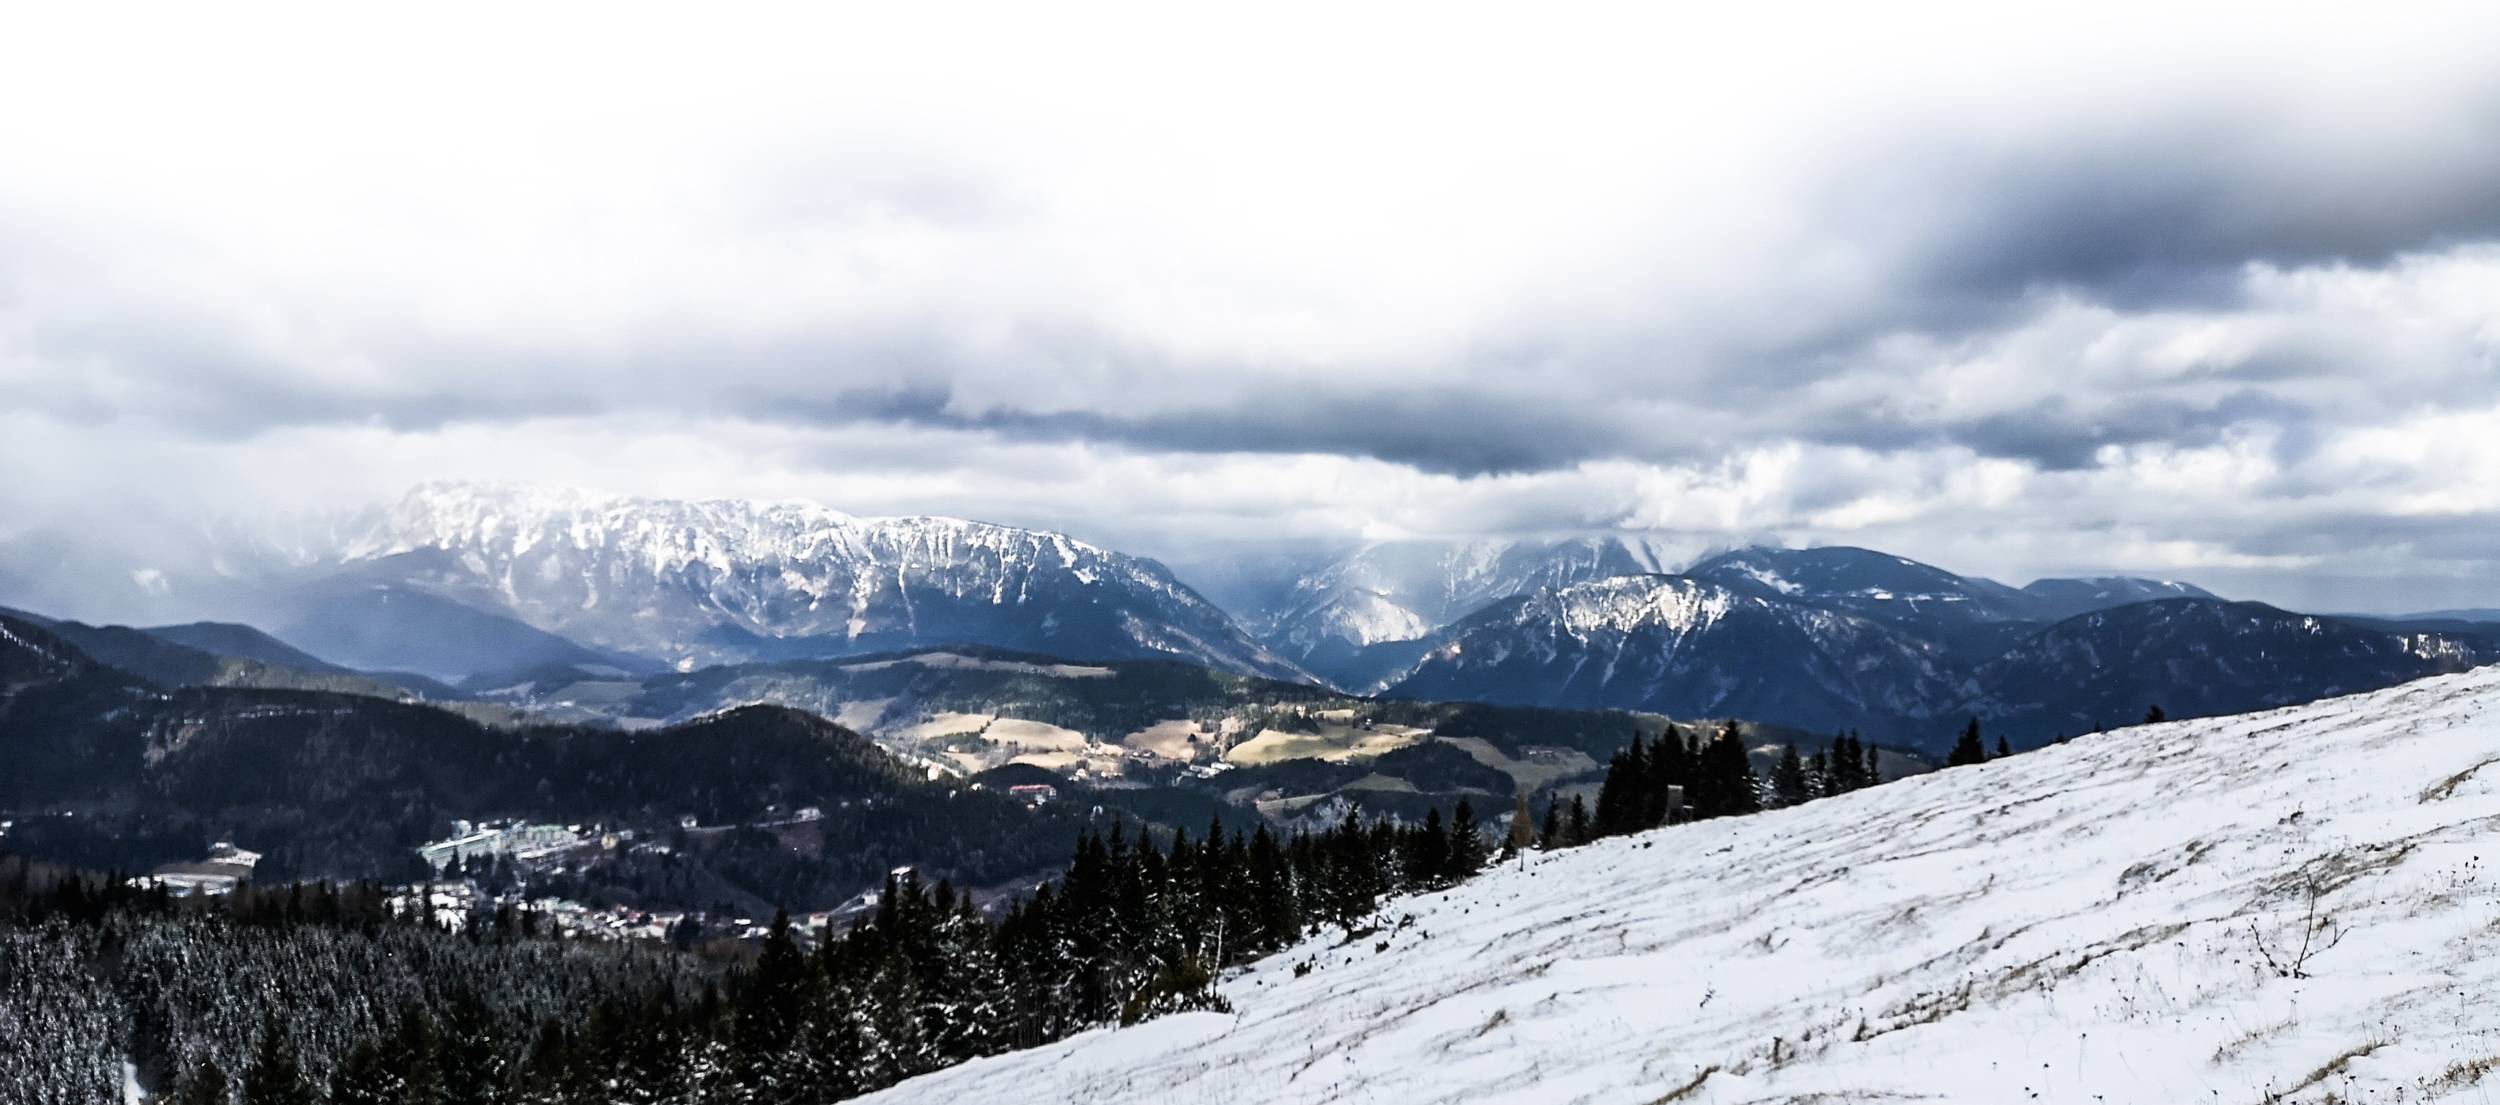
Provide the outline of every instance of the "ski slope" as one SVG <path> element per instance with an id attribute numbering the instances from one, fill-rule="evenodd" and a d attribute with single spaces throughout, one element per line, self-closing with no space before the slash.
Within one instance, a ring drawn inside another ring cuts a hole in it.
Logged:
<path id="1" fill-rule="evenodd" d="M 1616 839 L 1487 875 L 1454 891 L 1391 903 L 1392 932 L 1347 944 L 1324 936 L 1228 981 L 1235 1014 L 1193 1013 L 956 1067 L 864 1099 L 885 1105 L 1035 1101 L 1150 1105 L 1348 1103 L 2142 1102 L 2483 1102 L 2500 1097 L 2500 667 L 2489 668 L 2297 708 L 2120 730 L 1979 767 L 1953 769 L 1785 811 Z"/>

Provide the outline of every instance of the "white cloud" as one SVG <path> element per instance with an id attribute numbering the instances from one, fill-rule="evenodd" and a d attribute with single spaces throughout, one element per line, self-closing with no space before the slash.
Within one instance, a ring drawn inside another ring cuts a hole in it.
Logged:
<path id="1" fill-rule="evenodd" d="M 1270 8 L 1232 20 L 1165 7 L 730 11 L 664 19 L 595 6 L 393 20 L 337 7 L 168 14 L 144 37 L 75 8 L 30 14 L 0 48 L 0 456 L 0 526 L 367 500 L 433 476 L 529 478 L 656 494 L 803 495 L 861 513 L 944 511 L 1054 527 L 1171 554 L 1237 541 L 1637 529 L 1685 540 L 1847 540 L 2009 576 L 2082 568 L 2230 568 L 2260 594 L 2299 573 L 2418 577 L 2448 597 L 2495 581 L 2456 550 L 2499 509 L 2484 409 L 2500 380 L 2500 84 L 2487 56 L 2500 16 L 2481 6 L 2379 13 L 2103 4 L 1788 12 Z"/>

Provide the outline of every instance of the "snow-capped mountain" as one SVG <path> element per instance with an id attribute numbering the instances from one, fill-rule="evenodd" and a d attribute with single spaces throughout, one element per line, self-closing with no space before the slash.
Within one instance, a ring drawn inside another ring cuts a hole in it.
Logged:
<path id="1" fill-rule="evenodd" d="M 2240 712 L 2380 687 L 2500 661 L 2500 643 L 2487 636 L 2382 629 L 2333 618 L 2287 612 L 2264 604 L 2184 598 L 2124 605 L 2079 616 L 2045 630 L 1975 668 L 1966 684 L 1975 697 L 1957 710 L 1993 719 L 2029 737 L 2131 723 L 2154 704 L 2180 717 Z"/>
<path id="2" fill-rule="evenodd" d="M 1905 628 L 1928 630 L 1931 636 L 1956 636 L 1975 625 L 2025 621 L 2035 616 L 2035 604 L 2019 590 L 1989 580 L 1962 576 L 1930 565 L 1873 550 L 1841 546 L 1800 549 L 1749 547 L 1707 558 L 1688 569 L 1686 574 L 1757 594 L 1823 605 Z"/>
<path id="3" fill-rule="evenodd" d="M 1984 657 L 2052 623 L 2095 610 L 2169 598 L 2215 598 L 2208 591 L 2183 583 L 2113 576 L 2082 579 L 2052 578 L 2037 580 L 2019 589 L 1985 578 L 1967 576 L 1881 551 L 1842 546 L 1799 549 L 1747 547 L 1703 559 L 1685 573 L 1759 595 L 1809 603 L 1866 617 L 1944 645 L 1967 658 Z"/>
<path id="4" fill-rule="evenodd" d="M 1379 934 L 1350 942 L 1331 930 L 1223 982 L 1233 1013 L 1193 1012 L 965 1064 L 863 1098 L 873 1105 L 1052 1100 L 1112 1105 L 1253 1101 L 1271 1105 L 1502 1105 L 1773 1102 L 2084 1103 L 2478 1101 L 2500 1026 L 2500 933 L 2493 929 L 2489 827 L 2500 813 L 2500 670 L 2487 670 L 2266 713 L 2123 730 L 1981 766 L 1951 769 L 1769 814 L 1671 827 L 1501 866 L 1454 890 L 1387 903 Z"/>
<path id="5" fill-rule="evenodd" d="M 1423 698 L 1468 698 L 1536 705 L 1643 709 L 1681 716 L 1757 718 L 1810 729 L 1888 728 L 1895 719 L 1924 716 L 1952 692 L 1957 673 L 1941 648 L 1866 618 L 1800 603 L 1769 599 L 1689 576 L 1615 576 L 1517 597 L 1473 614 L 1436 635 L 1424 656 L 1391 690 L 1397 696 Z"/>
<path id="6" fill-rule="evenodd" d="M 1616 577 L 1670 573 L 1685 575 L 1777 602 L 1808 604 L 1881 623 L 1942 646 L 1965 662 L 1983 659 L 2054 622 L 2093 610 L 2165 598 L 2214 596 L 2188 584 L 2123 577 L 2039 580 L 2020 589 L 1874 550 L 1837 546 L 1798 549 L 1752 546 L 1708 554 L 1686 568 L 1665 543 L 1621 536 L 1542 541 L 1382 542 L 1327 561 L 1281 558 L 1269 570 L 1245 562 L 1202 566 L 1192 570 L 1221 580 L 1243 623 L 1270 647 L 1347 689 L 1374 690 L 1422 651 L 1410 645 L 1496 602 L 1529 592 Z"/>
<path id="7" fill-rule="evenodd" d="M 360 525 L 338 553 L 351 573 L 422 588 L 571 639 L 682 665 L 744 659 L 847 654 L 933 644 L 983 644 L 1079 657 L 1174 656 L 1244 673 L 1302 679 L 1306 674 L 1248 637 L 1225 615 L 1153 561 L 1116 553 L 1055 533 L 940 517 L 861 518 L 805 502 L 669 501 L 517 487 L 437 484 L 420 487 Z"/>
<path id="8" fill-rule="evenodd" d="M 2136 603 L 2180 598 L 2213 599 L 2218 597 L 2196 585 L 2177 581 L 2110 576 L 2104 577 L 2040 579 L 2024 586 L 2021 590 L 2035 601 L 2035 617 L 2059 620 L 2085 613 Z"/>
<path id="9" fill-rule="evenodd" d="M 1358 655 L 1371 646 L 1416 639 L 1493 603 L 1526 592 L 1608 577 L 1665 571 L 1671 555 L 1660 545 L 1633 538 L 1593 537 L 1558 540 L 1442 542 L 1428 541 L 1376 542 L 1320 564 L 1296 563 L 1290 585 L 1263 591 L 1237 588 L 1254 606 L 1236 612 L 1250 629 L 1280 653 L 1348 686 L 1364 682 Z"/>
<path id="10" fill-rule="evenodd" d="M 1933 621 L 1908 617 L 1912 604 L 1856 594 L 1877 617 L 1851 612 L 1825 594 L 1760 585 L 1752 591 L 1685 576 L 1616 577 L 1537 593 L 1497 604 L 1429 637 L 1388 685 L 1400 697 L 1480 700 L 1557 707 L 1641 709 L 1681 716 L 1736 716 L 1810 729 L 1855 728 L 1882 740 L 1941 751 L 1967 717 L 1978 716 L 2020 748 L 2141 717 L 2154 704 L 2176 717 L 2207 716 L 2302 702 L 2500 661 L 2500 636 L 2365 624 L 2213 599 L 2174 599 L 2112 607 L 2048 626 L 2022 621 L 1949 623 L 2001 630 L 2010 644 L 1977 657 L 1939 643 Z"/>

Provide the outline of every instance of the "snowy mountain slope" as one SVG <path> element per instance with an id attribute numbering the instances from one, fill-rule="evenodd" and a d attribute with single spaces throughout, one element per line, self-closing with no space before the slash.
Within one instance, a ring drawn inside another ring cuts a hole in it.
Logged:
<path id="1" fill-rule="evenodd" d="M 1878 550 L 1841 546 L 1794 549 L 1754 545 L 1703 558 L 1682 573 L 1768 599 L 1814 605 L 1865 618 L 1943 646 L 1967 663 L 1985 659 L 2047 626 L 2080 614 L 2137 603 L 2176 598 L 2215 598 L 2190 584 L 2119 576 L 2039 579 L 2018 589 L 1985 578 L 1962 575 Z"/>
<path id="2" fill-rule="evenodd" d="M 1390 691 L 1401 698 L 1462 698 L 1533 705 L 1643 709 L 1679 716 L 1764 718 L 1815 731 L 1880 724 L 1923 715 L 1952 693 L 1954 674 L 1940 648 L 1866 619 L 1825 608 L 1769 599 L 1685 576 L 1617 576 L 1527 595 L 1485 609 L 1434 636 L 1430 650 Z"/>
<path id="3" fill-rule="evenodd" d="M 1639 538 L 1596 537 L 1552 540 L 1444 542 L 1402 541 L 1372 543 L 1315 567 L 1302 566 L 1302 573 L 1270 603 L 1236 613 L 1277 651 L 1345 684 L 1362 681 L 1344 668 L 1361 650 L 1381 643 L 1413 640 L 1492 603 L 1534 590 L 1611 577 L 1665 571 L 1670 553 Z"/>
<path id="4" fill-rule="evenodd" d="M 2112 576 L 2083 578 L 2045 578 L 2025 585 L 2021 591 L 2035 601 L 2034 617 L 2059 620 L 2086 613 L 2135 603 L 2182 598 L 2213 599 L 2218 597 L 2202 588 L 2185 582 Z"/>
<path id="5" fill-rule="evenodd" d="M 1971 621 L 2020 621 L 2032 615 L 2031 605 L 2022 592 L 1990 580 L 1962 576 L 1930 565 L 1869 549 L 1839 546 L 1798 549 L 1751 547 L 1720 554 L 1693 565 L 1686 574 L 1751 592 L 1818 602 L 1872 617 L 1909 620 L 1942 616 Z"/>
<path id="6" fill-rule="evenodd" d="M 1985 716 L 2022 746 L 2101 725 L 2130 723 L 2155 703 L 2179 717 L 2240 712 L 2380 687 L 2500 660 L 2500 644 L 2482 636 L 2394 630 L 2281 610 L 2264 604 L 2202 599 L 2172 599 L 2105 609 L 2063 621 L 1976 668 L 1968 680 L 1977 697 L 1951 711 Z"/>
<path id="7" fill-rule="evenodd" d="M 940 1071 L 863 1100 L 890 1105 L 1016 1100 L 1191 1105 L 1863 1102 L 2000 1103 L 2481 1102 L 2500 1090 L 2500 877 L 2486 858 L 2500 814 L 2500 670 L 2487 669 L 2289 709 L 2117 731 L 1987 765 L 1945 771 L 1789 810 L 1609 840 L 1388 907 L 1394 930 L 1349 944 L 1324 935 L 1225 983 L 1235 1014 L 1187 1014 Z"/>
<path id="8" fill-rule="evenodd" d="M 1051 533 L 948 518 L 858 518 L 805 502 L 667 501 L 516 487 L 434 483 L 419 488 L 350 537 L 340 559 L 370 576 L 378 565 L 408 564 L 426 588 L 482 609 L 507 611 L 533 627 L 584 642 L 681 663 L 851 654 L 920 645 L 968 643 L 1037 650 L 1075 657 L 1174 656 L 1240 672 L 1300 679 L 1307 674 L 1267 650 L 1160 565 Z"/>

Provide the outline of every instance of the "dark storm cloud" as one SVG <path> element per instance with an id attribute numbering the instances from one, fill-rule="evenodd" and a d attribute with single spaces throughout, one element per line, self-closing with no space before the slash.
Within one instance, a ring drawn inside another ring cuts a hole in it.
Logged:
<path id="1" fill-rule="evenodd" d="M 1449 364 L 1348 371 L 1333 384 L 1261 383 L 1257 365 L 1188 362 L 1086 319 L 1013 319 L 1002 346 L 967 345 L 963 331 L 995 322 L 927 306 L 865 323 L 733 333 L 691 317 L 639 320 L 614 350 L 436 332 L 386 311 L 303 326 L 284 303 L 187 304 L 115 298 L 112 277 L 66 246 L 21 253 L 16 281 L 0 282 L 0 311 L 19 310 L 36 352 L 79 373 L 0 379 L 0 399 L 72 419 L 105 420 L 147 410 L 190 433 L 239 438 L 280 426 L 351 422 L 417 431 L 465 422 L 670 410 L 820 425 L 895 424 L 1038 442 L 1088 441 L 1148 452 L 1334 453 L 1462 476 L 1562 470 L 1595 459 L 1684 462 L 1755 442 L 1801 440 L 1882 450 L 1955 446 L 2056 471 L 2084 468 L 2109 444 L 2205 445 L 2235 426 L 2269 426 L 2297 439 L 2311 422 L 2361 416 L 2246 389 L 2223 396 L 2143 392 L 2050 362 L 2007 369 L 2072 376 L 2067 393 L 1976 412 L 1892 402 L 1825 404 L 1810 389 L 1853 373 L 1896 374 L 1898 393 L 1916 388 L 1881 345 L 1907 334 L 1948 349 L 2018 329 L 2045 310 L 2044 289 L 2131 314 L 2240 307 L 2248 263 L 2382 262 L 2407 250 L 2500 237 L 2500 142 L 2474 141 L 2477 121 L 2500 134 L 2500 99 L 2479 88 L 2452 106 L 2450 123 L 2326 141 L 2246 106 L 2070 134 L 2051 129 L 1996 147 L 1933 132 L 1881 147 L 1851 147 L 1804 212 L 1816 242 L 1838 243 L 1870 265 L 1879 296 L 1853 304 L 1800 304 L 1788 298 L 1777 258 L 1731 273 L 1728 309 L 1651 326 L 1560 317 L 1512 318 Z M 944 227 L 1007 219 L 1006 189 L 961 163 L 851 153 L 779 176 L 756 214 L 787 234 L 898 213 Z M 2255 385 L 2353 371 L 2302 349 L 2269 349 L 2209 371 Z M 1069 381 L 1050 402 L 993 394 L 982 378 L 1001 355 Z M 23 290 L 85 275 L 98 289 L 65 312 Z M 1135 401 L 1124 380 L 1159 380 L 1155 403 Z M 17 219 L 10 243 L 41 236 Z"/>
<path id="2" fill-rule="evenodd" d="M 780 414 L 832 422 L 889 421 L 923 427 L 995 434 L 1013 440 L 1099 442 L 1147 452 L 1325 454 L 1385 460 L 1430 473 L 1467 476 L 1556 470 L 1597 456 L 1670 456 L 1666 434 L 1652 440 L 1611 412 L 1583 410 L 1563 403 L 1442 388 L 1373 392 L 1309 391 L 1245 399 L 1232 405 L 1135 414 L 1101 410 L 1038 411 L 1019 409 L 960 410 L 944 387 L 918 386 L 849 392 L 825 401 L 782 405 Z"/>
<path id="3" fill-rule="evenodd" d="M 2215 400 L 2201 402 L 2163 397 L 2121 395 L 2092 399 L 2090 408 L 2076 398 L 2056 395 L 1973 419 L 1923 419 L 1897 411 L 1874 410 L 1856 418 L 1837 417 L 1804 435 L 1807 439 L 1884 451 L 1958 445 L 1980 456 L 2025 461 L 2044 471 L 2070 471 L 2091 468 L 2103 447 L 2160 443 L 2184 447 L 2207 447 L 2235 428 L 2297 426 L 2314 415 L 2306 406 L 2259 390 L 2241 389 Z"/>
<path id="4" fill-rule="evenodd" d="M 1941 305 L 2002 305 L 2010 292 L 2043 287 L 2080 290 L 2097 301 L 2132 310 L 2227 307 L 2237 299 L 2236 271 L 2253 261 L 2285 267 L 2340 262 L 2374 267 L 2403 252 L 2500 237 L 2500 142 L 2500 84 L 2487 80 L 2439 108 L 2440 118 L 2393 121 L 2375 131 L 2330 137 L 2334 122 L 2292 118 L 2246 106 L 2224 111 L 2188 106 L 2180 118 L 2110 133 L 2043 132 L 2009 147 L 1977 148 L 1948 141 L 1875 162 L 1877 176 L 1841 205 L 1868 225 L 1904 215 L 1924 222 L 1909 274 L 1938 293 Z"/>

